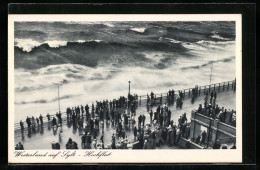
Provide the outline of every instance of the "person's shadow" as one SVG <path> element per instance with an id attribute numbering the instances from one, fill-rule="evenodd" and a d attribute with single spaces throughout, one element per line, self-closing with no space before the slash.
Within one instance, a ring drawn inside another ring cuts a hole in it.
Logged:
<path id="1" fill-rule="evenodd" d="M 32 131 L 30 127 L 28 129 L 28 135 L 27 133 L 28 138 L 31 138 L 32 134 Z"/>
<path id="2" fill-rule="evenodd" d="M 53 128 L 53 135 L 56 136 L 57 132 L 57 128 Z"/>
<path id="3" fill-rule="evenodd" d="M 48 129 L 50 132 L 51 128 L 51 124 L 48 120 Z"/>
<path id="4" fill-rule="evenodd" d="M 23 131 L 21 135 L 23 136 L 21 136 L 22 138 L 22 142 L 26 141 L 25 140 L 24 133 Z"/>
<path id="5" fill-rule="evenodd" d="M 44 133 L 44 129 L 43 125 L 41 125 L 40 130 L 40 134 L 43 135 Z"/>

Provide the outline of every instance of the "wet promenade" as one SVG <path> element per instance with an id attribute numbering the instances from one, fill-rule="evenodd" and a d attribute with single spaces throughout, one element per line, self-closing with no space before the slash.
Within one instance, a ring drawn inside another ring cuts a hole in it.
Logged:
<path id="1" fill-rule="evenodd" d="M 50 144 L 54 141 L 59 142 L 61 146 L 61 149 L 65 149 L 65 146 L 69 138 L 72 138 L 72 140 L 77 142 L 79 149 L 82 149 L 81 144 L 81 137 L 84 132 L 74 128 L 67 123 L 66 113 L 63 113 L 62 122 L 63 120 L 62 126 L 55 130 L 56 128 L 53 129 L 46 121 L 48 120 L 44 119 L 44 127 L 39 126 L 38 128 L 36 125 L 36 132 L 34 133 L 28 134 L 27 127 L 26 123 L 24 123 L 25 128 L 24 135 L 16 124 L 15 131 L 15 144 L 20 142 L 24 145 L 24 149 L 30 149 L 28 150 L 39 149 L 45 149 L 47 150 L 52 149 Z M 171 111 L 171 118 L 174 122 L 178 122 L 178 118 L 184 113 L 186 112 L 188 122 L 190 122 L 191 111 L 198 108 L 199 104 L 204 104 L 204 94 L 201 90 L 200 94 L 192 104 L 191 99 L 187 93 L 183 101 L 183 105 L 182 109 L 176 109 L 176 102 L 174 105 L 168 106 Z M 129 142 L 134 142 L 134 137 L 133 132 L 134 126 L 137 126 L 138 116 L 141 114 L 146 116 L 145 124 L 150 123 L 150 116 L 148 110 L 156 111 L 156 108 L 159 104 L 152 108 L 147 108 L 145 98 L 139 102 L 139 105 L 137 109 L 135 118 L 136 124 L 128 123 L 130 124 L 126 127 L 123 126 L 123 130 L 125 127 L 126 134 Z M 236 109 L 236 95 L 232 88 L 224 88 L 224 90 L 221 86 L 221 90 L 217 90 L 217 96 L 216 103 L 219 107 L 223 107 L 226 109 Z M 109 121 L 104 120 L 104 126 L 100 123 L 100 131 L 97 137 L 98 141 L 100 138 L 102 128 L 104 131 L 104 135 L 103 133 L 105 147 L 111 144 L 111 137 L 113 133 L 116 134 L 116 127 Z M 169 149 L 169 146 L 164 145 L 158 149 Z M 181 149 L 178 145 L 173 147 L 170 147 L 170 149 Z M 165 98 L 163 98 L 163 103 L 165 103 Z M 86 123 L 85 121 L 83 127 L 85 127 Z M 116 143 L 118 139 L 116 135 Z M 44 118 L 46 115 L 43 115 Z"/>

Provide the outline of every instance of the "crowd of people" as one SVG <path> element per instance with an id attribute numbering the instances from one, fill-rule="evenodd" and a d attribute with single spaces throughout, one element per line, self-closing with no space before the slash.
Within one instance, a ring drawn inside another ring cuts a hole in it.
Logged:
<path id="1" fill-rule="evenodd" d="M 128 148 L 137 149 L 154 149 L 161 146 L 162 144 L 166 144 L 170 146 L 177 145 L 178 142 L 181 136 L 187 138 L 189 135 L 189 126 L 187 122 L 186 112 L 178 119 L 178 124 L 171 120 L 171 112 L 166 103 L 163 106 L 159 105 L 153 113 L 152 109 L 147 115 L 141 114 L 137 117 L 138 122 L 135 122 L 135 111 L 130 110 L 130 114 L 126 114 L 125 108 L 119 108 L 107 107 L 110 105 L 96 105 L 100 109 L 96 109 L 95 118 L 90 116 L 86 116 L 86 123 L 84 129 L 80 122 L 79 124 L 76 119 L 71 121 L 73 125 L 83 130 L 83 134 L 81 138 L 81 144 L 82 148 L 89 149 L 130 149 Z M 103 137 L 104 133 L 104 122 L 108 123 L 112 123 L 115 127 L 115 131 L 111 138 L 111 142 L 105 145 Z M 66 149 L 78 149 L 78 144 L 70 138 L 66 145 Z M 126 131 L 130 126 L 130 124 L 133 129 L 134 140 L 128 140 Z M 102 112 L 107 113 L 109 116 L 101 116 Z M 71 111 L 68 111 L 67 118 L 72 119 L 69 113 Z M 100 132 L 100 139 L 96 138 Z M 150 120 L 145 118 L 149 116 Z M 85 113 L 89 113 L 87 109 Z M 132 107 L 134 104 L 132 101 Z"/>
<path id="2" fill-rule="evenodd" d="M 162 105 L 161 101 L 156 107 L 155 103 L 150 105 L 152 109 L 151 109 L 145 114 L 141 114 L 136 118 L 136 110 L 138 106 L 138 95 L 129 95 L 128 98 L 122 97 L 111 101 L 105 100 L 94 103 L 90 106 L 87 105 L 83 106 L 69 107 L 66 109 L 67 121 L 67 126 L 82 132 L 81 141 L 81 147 L 85 149 L 137 149 L 154 149 L 163 145 L 173 146 L 178 144 L 181 137 L 189 139 L 190 133 L 190 125 L 187 121 L 186 113 L 181 115 L 177 122 L 175 122 L 171 119 L 172 113 L 168 106 L 174 104 L 176 99 L 176 108 L 179 100 L 181 103 L 185 95 L 180 90 L 178 95 L 175 95 L 175 90 L 170 90 L 167 94 L 167 103 Z M 220 108 L 216 104 L 217 95 L 215 91 L 211 91 L 211 93 L 206 92 L 204 103 L 204 107 L 200 104 L 197 112 L 206 116 L 219 119 L 222 122 L 234 125 L 235 127 L 235 122 L 232 115 L 236 112 L 224 109 L 224 107 Z M 57 111 L 56 115 L 51 116 L 49 113 L 46 115 L 49 131 L 51 127 L 57 131 L 58 127 L 62 127 L 62 113 Z M 30 117 L 32 118 L 27 117 L 26 122 L 29 130 L 35 133 L 35 127 L 38 126 L 43 127 L 44 123 L 42 114 L 38 118 Z M 111 137 L 111 143 L 104 144 L 104 123 L 111 124 L 115 127 L 115 131 Z M 205 145 L 206 133 L 204 130 L 194 141 L 195 143 Z M 69 139 L 66 144 L 66 149 L 78 149 L 78 143 L 70 138 Z M 131 127 L 133 131 L 134 140 L 129 140 L 127 137 L 127 132 Z M 52 149 L 59 149 L 60 145 L 58 141 L 52 144 Z M 23 121 L 20 121 L 21 130 L 24 131 L 24 126 Z M 155 100 L 156 98 L 153 92 L 151 92 L 151 100 Z M 59 134 L 59 141 L 61 141 L 62 135 L 62 129 Z M 195 88 L 192 92 L 192 96 L 196 95 Z M 146 99 L 150 100 L 149 97 Z"/>
<path id="3" fill-rule="evenodd" d="M 208 117 L 210 117 L 214 119 L 219 119 L 219 121 L 224 123 L 229 124 L 235 127 L 236 125 L 236 112 L 237 111 L 228 109 L 228 110 L 223 107 L 219 107 L 217 103 L 216 105 L 216 100 L 217 96 L 216 91 L 211 91 L 210 96 L 209 96 L 207 91 L 205 97 L 204 101 L 204 105 L 203 107 L 201 103 L 198 108 L 197 112 Z"/>

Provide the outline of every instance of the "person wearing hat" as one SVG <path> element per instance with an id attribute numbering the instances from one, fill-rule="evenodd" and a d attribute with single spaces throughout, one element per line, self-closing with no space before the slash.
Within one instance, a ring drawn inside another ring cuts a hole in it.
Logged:
<path id="1" fill-rule="evenodd" d="M 20 125 L 22 133 L 24 132 L 24 125 L 21 119 L 20 124 Z"/>
<path id="2" fill-rule="evenodd" d="M 92 144 L 93 148 L 93 149 L 97 149 L 97 139 L 94 139 Z"/>
<path id="3" fill-rule="evenodd" d="M 19 145 L 18 147 L 18 143 L 17 145 L 16 143 L 15 150 L 20 150 Z"/>
<path id="4" fill-rule="evenodd" d="M 67 143 L 66 144 L 66 149 L 72 149 L 72 140 L 73 139 L 69 138 Z"/>
<path id="5" fill-rule="evenodd" d="M 202 105 L 200 104 L 199 103 L 199 107 L 197 112 L 200 113 L 201 113 L 202 109 Z"/>
<path id="6" fill-rule="evenodd" d="M 86 146 L 87 140 L 86 142 L 87 138 L 86 133 L 84 133 L 84 134 L 81 138 L 82 143 L 81 144 L 83 148 Z"/>
<path id="7" fill-rule="evenodd" d="M 116 143 L 115 139 L 115 136 L 113 132 L 112 137 L 112 143 L 111 147 L 112 149 L 116 149 L 115 141 Z"/>
<path id="8" fill-rule="evenodd" d="M 213 144 L 213 149 L 220 149 L 220 145 L 221 147 L 220 142 L 218 139 L 214 145 Z"/>
<path id="9" fill-rule="evenodd" d="M 205 143 L 206 135 L 206 131 L 204 130 L 201 135 L 202 136 L 201 143 L 202 144 L 204 145 Z"/>
<path id="10" fill-rule="evenodd" d="M 134 130 L 134 140 L 136 140 L 137 134 L 137 129 L 135 125 Z"/>
<path id="11" fill-rule="evenodd" d="M 27 115 L 26 122 L 28 126 L 28 130 L 30 128 L 31 124 L 31 120 Z"/>
<path id="12" fill-rule="evenodd" d="M 39 119 L 40 121 L 42 127 L 43 125 L 43 117 L 40 113 Z"/>
<path id="13" fill-rule="evenodd" d="M 226 144 L 225 144 L 220 148 L 223 149 L 228 149 Z"/>
<path id="14" fill-rule="evenodd" d="M 50 116 L 48 112 L 46 116 L 49 123 L 50 120 Z"/>
<path id="15" fill-rule="evenodd" d="M 236 149 L 236 143 L 234 142 L 233 146 L 229 149 Z"/>
<path id="16" fill-rule="evenodd" d="M 21 143 L 20 141 L 18 144 L 19 150 L 24 150 L 24 147 Z"/>

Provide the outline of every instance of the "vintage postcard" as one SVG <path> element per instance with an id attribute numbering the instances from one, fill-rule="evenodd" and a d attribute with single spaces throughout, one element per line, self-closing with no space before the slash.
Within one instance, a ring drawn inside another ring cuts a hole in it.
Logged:
<path id="1" fill-rule="evenodd" d="M 10 14 L 8 20 L 8 122 L 9 130 L 8 153 L 9 163 L 227 163 L 242 162 L 242 38 L 241 14 L 169 15 L 14 15 Z"/>

